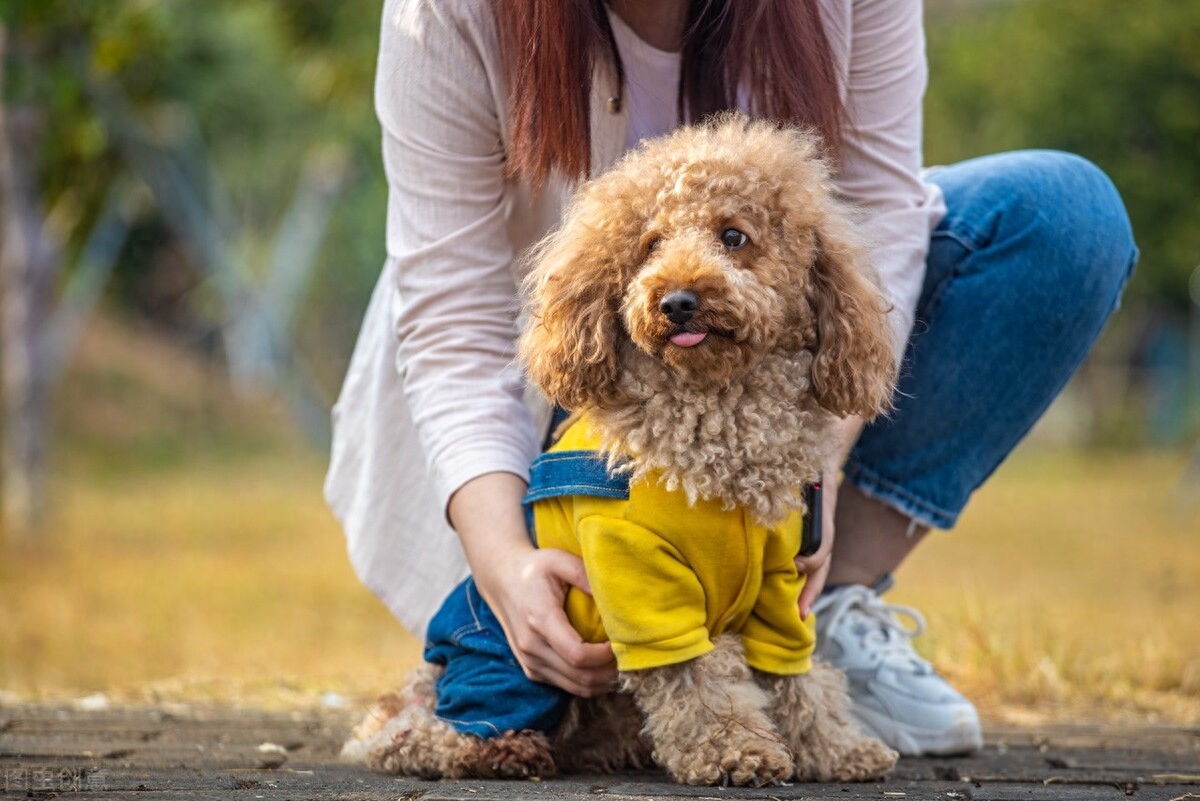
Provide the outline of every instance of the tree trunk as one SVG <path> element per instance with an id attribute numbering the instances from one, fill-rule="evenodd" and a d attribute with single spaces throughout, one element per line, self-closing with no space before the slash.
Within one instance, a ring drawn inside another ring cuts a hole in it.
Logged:
<path id="1" fill-rule="evenodd" d="M 17 158 L 22 138 L 0 94 L 0 282 L 0 349 L 3 411 L 2 510 L 5 535 L 11 540 L 28 537 L 41 523 L 43 507 L 45 388 L 39 377 L 38 341 L 42 326 L 35 309 L 38 303 L 36 240 L 39 228 L 27 172 Z M 4 87 L 4 65 L 7 52 L 7 29 L 0 22 L 0 87 Z"/>

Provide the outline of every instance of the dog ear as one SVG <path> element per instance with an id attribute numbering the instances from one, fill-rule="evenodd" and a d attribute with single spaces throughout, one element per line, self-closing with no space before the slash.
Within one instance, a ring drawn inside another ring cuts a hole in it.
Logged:
<path id="1" fill-rule="evenodd" d="M 821 406 L 838 415 L 858 414 L 870 419 L 890 408 L 897 373 L 891 331 L 886 318 L 891 306 L 871 278 L 865 252 L 833 212 L 830 222 L 820 227 L 816 236 L 816 258 L 811 274 L 811 300 L 817 319 L 818 345 L 812 368 L 814 395 Z"/>
<path id="2" fill-rule="evenodd" d="M 528 377 L 553 403 L 573 411 L 610 406 L 616 397 L 619 362 L 620 330 L 617 314 L 618 296 L 614 295 L 617 284 L 616 265 L 603 263 L 604 243 L 593 241 L 600 233 L 583 225 L 572 225 L 569 220 L 564 228 L 547 239 L 533 254 L 534 265 L 525 283 L 527 317 L 518 345 L 518 354 Z"/>

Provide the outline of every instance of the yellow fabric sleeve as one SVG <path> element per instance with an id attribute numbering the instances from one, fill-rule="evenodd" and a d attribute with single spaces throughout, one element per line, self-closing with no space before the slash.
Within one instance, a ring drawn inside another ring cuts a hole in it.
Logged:
<path id="1" fill-rule="evenodd" d="M 798 607 L 799 596 L 807 578 L 796 569 L 794 557 L 799 548 L 800 527 L 798 519 L 782 525 L 774 535 L 767 536 L 764 543 L 762 586 L 749 618 L 741 630 L 749 664 L 759 670 L 780 675 L 807 673 L 810 669 L 815 642 L 815 615 L 810 615 L 807 621 L 801 619 Z"/>
<path id="2" fill-rule="evenodd" d="M 597 607 L 603 611 L 603 624 L 611 642 L 620 670 L 629 671 L 680 663 L 702 655 L 713 648 L 706 624 L 706 605 L 705 592 L 694 572 L 681 558 L 677 550 L 653 531 L 624 519 L 591 514 L 579 520 L 576 530 Z"/>
<path id="3" fill-rule="evenodd" d="M 806 674 L 811 669 L 812 655 L 815 643 L 815 615 L 810 615 L 807 621 L 801 619 L 798 607 L 798 597 L 805 580 L 793 567 L 790 571 L 780 569 L 765 574 L 761 591 L 750 615 L 741 630 L 748 664 L 757 669 L 777 675 Z"/>

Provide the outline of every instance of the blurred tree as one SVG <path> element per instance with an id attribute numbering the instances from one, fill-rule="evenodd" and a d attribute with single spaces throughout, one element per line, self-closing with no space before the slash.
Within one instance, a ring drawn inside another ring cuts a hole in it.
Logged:
<path id="1" fill-rule="evenodd" d="M 3 534 L 22 538 L 40 522 L 42 509 L 43 422 L 44 372 L 38 369 L 41 334 L 39 312 L 42 280 L 49 260 L 45 249 L 39 247 L 40 218 L 31 204 L 31 179 L 18 153 L 34 134 L 30 119 L 11 118 L 8 106 L 0 97 L 0 344 L 2 348 L 3 383 L 2 472 Z M 0 21 L 0 59 L 8 53 L 8 30 Z M 4 74 L 4 62 L 0 60 L 0 81 Z"/>
<path id="2" fill-rule="evenodd" d="M 231 201 L 227 212 L 250 230 L 269 232 L 281 221 L 289 193 L 299 182 L 306 153 L 333 147 L 348 161 L 356 190 L 367 190 L 373 204 L 383 199 L 377 168 L 378 131 L 370 105 L 379 11 L 376 0 L 351 0 L 335 4 L 294 0 L 216 0 L 201 4 L 179 0 L 109 0 L 104 3 L 80 3 L 73 0 L 0 0 L 0 16 L 12 31 L 4 96 L 14 107 L 33 109 L 46 133 L 28 154 L 53 232 L 63 239 L 67 261 L 78 253 L 116 175 L 129 168 L 117 142 L 119 115 L 108 101 L 115 95 L 127 103 L 125 109 L 165 147 L 180 147 L 190 139 L 201 143 L 209 164 L 188 164 L 190 181 L 210 199 L 212 171 L 220 175 Z M 117 301 L 136 297 L 138 286 L 154 262 L 151 243 L 143 237 L 136 252 L 123 253 L 116 282 Z M 150 208 L 136 224 L 145 233 L 155 230 Z M 340 268 L 341 280 L 355 276 Z M 354 247 L 342 240 L 343 253 Z M 369 276 L 359 276 L 360 290 Z"/>
<path id="3" fill-rule="evenodd" d="M 212 229 L 220 231 L 222 257 L 245 267 L 245 286 L 290 297 L 285 315 L 299 359 L 328 396 L 338 385 L 368 296 L 383 259 L 385 186 L 379 167 L 379 132 L 371 107 L 380 0 L 104 0 L 0 0 L 0 18 L 9 32 L 2 100 L 27 133 L 14 160 L 30 175 L 26 202 L 41 222 L 31 227 L 43 254 L 57 254 L 48 284 L 61 296 L 71 282 L 104 287 L 111 306 L 157 322 L 193 341 L 220 345 L 229 310 L 207 255 L 188 245 L 147 187 L 170 172 L 178 185 L 189 187 Z M 1200 4 L 1170 0 L 1054 0 L 929 0 L 931 84 L 927 107 L 927 158 L 932 164 L 1015 147 L 1060 147 L 1090 157 L 1111 174 L 1129 203 L 1144 259 L 1130 293 L 1182 305 L 1187 274 L 1200 259 L 1200 92 Z M 316 196 L 334 172 L 341 174 L 342 191 L 320 243 L 279 234 L 306 217 L 292 199 Z M 271 277 L 281 262 L 301 260 L 313 256 L 311 284 Z M 82 283 L 75 280 L 96 260 L 110 263 Z"/>
<path id="4" fill-rule="evenodd" d="M 1108 172 L 1126 199 L 1143 257 L 1130 295 L 1168 303 L 1180 312 L 1187 307 L 1187 278 L 1200 259 L 1200 66 L 1200 3 L 1174 0 L 1074 0 L 967 3 L 945 0 L 931 3 L 929 26 L 931 81 L 927 104 L 927 161 L 944 163 L 999 150 L 1030 147 L 1059 148 L 1086 156 Z"/>
<path id="5" fill-rule="evenodd" d="M 141 308 L 189 337 L 225 324 L 230 314 L 228 276 L 211 270 L 237 262 L 239 287 L 283 297 L 269 318 L 290 323 L 308 306 L 332 317 L 358 317 L 382 255 L 381 223 L 368 222 L 370 246 L 361 246 L 362 220 L 381 218 L 383 192 L 376 168 L 378 135 L 370 105 L 378 4 L 359 0 L 335 4 L 282 0 L 144 1 L 0 0 L 0 19 L 9 34 L 4 60 L 3 98 L 10 120 L 21 120 L 21 135 L 7 137 L 16 171 L 29 176 L 23 202 L 31 236 L 44 253 L 59 253 L 44 285 L 76 302 L 60 304 L 60 312 L 84 310 L 114 270 L 108 297 L 120 308 Z M 329 194 L 348 177 L 353 190 L 337 210 L 333 243 L 311 236 L 314 224 L 324 230 Z M 204 231 L 185 231 L 161 203 L 146 203 L 146 191 L 173 189 L 167 206 L 188 205 L 188 224 Z M 342 292 L 305 294 L 304 277 L 313 262 Z M 30 348 L 36 371 L 53 373 L 52 348 Z M 46 315 L 23 302 L 25 317 L 45 329 Z M 187 248 L 189 236 L 219 247 Z M 352 311 L 324 311 L 332 302 L 343 301 Z M 148 309 L 145 300 L 165 297 L 167 304 Z M 64 350 L 73 337 L 49 337 Z M 380 211 L 353 216 L 369 205 Z M 20 405 L 45 408 L 41 400 Z M 109 263 L 95 269 L 99 254 Z"/>

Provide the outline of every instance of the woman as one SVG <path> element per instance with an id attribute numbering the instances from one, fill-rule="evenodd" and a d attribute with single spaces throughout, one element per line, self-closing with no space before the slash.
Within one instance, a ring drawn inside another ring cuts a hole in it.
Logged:
<path id="1" fill-rule="evenodd" d="M 839 457 L 826 474 L 845 473 L 841 490 L 826 482 L 824 546 L 799 564 L 809 577 L 800 612 L 817 611 L 822 656 L 847 670 L 859 717 L 889 744 L 906 754 L 968 752 L 982 743 L 976 710 L 912 651 L 910 636 L 879 596 L 890 575 L 931 527 L 951 528 L 971 492 L 984 481 L 1062 388 L 1114 308 L 1137 255 L 1120 198 L 1102 173 L 1079 158 L 1045 151 L 993 156 L 921 175 L 921 104 L 926 78 L 920 3 L 906 0 L 599 0 L 387 0 L 376 90 L 389 186 L 388 253 L 335 413 L 335 439 L 326 495 L 347 533 L 352 562 L 366 584 L 419 636 L 447 592 L 470 570 L 528 676 L 585 696 L 608 690 L 616 672 L 608 646 L 582 643 L 561 612 L 565 585 L 588 586 L 580 563 L 562 552 L 531 547 L 520 506 L 529 464 L 540 448 L 550 417 L 544 403 L 526 393 L 512 363 L 519 253 L 556 223 L 570 185 L 582 174 L 600 172 L 636 141 L 726 107 L 806 123 L 824 134 L 842 194 L 863 208 L 875 260 L 890 300 L 902 376 L 895 414 L 863 429 L 861 420 L 844 420 Z"/>

